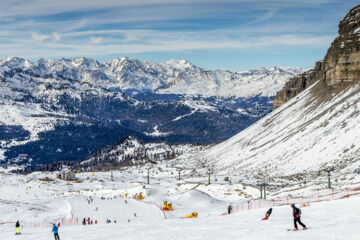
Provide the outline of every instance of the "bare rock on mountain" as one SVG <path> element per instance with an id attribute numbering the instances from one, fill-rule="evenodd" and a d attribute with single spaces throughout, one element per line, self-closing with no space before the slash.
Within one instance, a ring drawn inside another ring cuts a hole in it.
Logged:
<path id="1" fill-rule="evenodd" d="M 324 81 L 326 86 L 335 87 L 341 86 L 348 82 L 353 82 L 360 79 L 360 4 L 352 9 L 350 11 L 340 23 L 338 31 L 339 35 L 332 43 L 323 61 L 321 62 L 317 62 L 315 67 L 299 75 L 292 78 L 287 82 L 282 90 L 278 92 L 274 98 L 274 109 L 279 107 L 300 93 L 312 84 L 319 80 Z"/>
<path id="2" fill-rule="evenodd" d="M 274 108 L 275 109 L 279 107 L 300 93 L 311 85 L 318 80 L 323 78 L 324 74 L 323 67 L 322 69 L 323 63 L 321 62 L 317 62 L 315 68 L 311 69 L 292 78 L 287 82 L 282 90 L 277 93 L 273 100 Z"/>
<path id="3" fill-rule="evenodd" d="M 346 82 L 352 82 L 360 79 L 360 5 L 350 10 L 350 11 L 346 16 L 339 24 L 339 36 L 334 40 L 325 57 L 324 62 L 325 77 L 324 80 L 327 85 L 335 87 L 341 85 Z"/>

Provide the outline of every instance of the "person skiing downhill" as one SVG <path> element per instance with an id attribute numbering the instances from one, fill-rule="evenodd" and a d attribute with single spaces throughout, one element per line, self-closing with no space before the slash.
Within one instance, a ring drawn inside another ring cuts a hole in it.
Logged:
<path id="1" fill-rule="evenodd" d="M 228 210 L 228 214 L 231 214 L 233 208 L 232 205 L 229 205 L 227 209 Z"/>
<path id="2" fill-rule="evenodd" d="M 294 225 L 294 229 L 292 230 L 296 231 L 298 230 L 297 223 L 299 223 L 303 228 L 303 230 L 306 230 L 306 225 L 302 223 L 300 218 L 301 216 L 301 210 L 294 205 L 296 204 L 291 204 L 291 208 L 293 209 Z"/>
<path id="3" fill-rule="evenodd" d="M 20 224 L 18 220 L 15 225 L 16 229 L 16 234 L 14 235 L 20 235 L 21 234 L 20 231 Z"/>
<path id="4" fill-rule="evenodd" d="M 52 231 L 54 234 L 55 240 L 60 240 L 58 233 L 58 228 L 55 224 L 54 222 L 53 226 Z"/>
<path id="5" fill-rule="evenodd" d="M 272 212 L 272 208 L 271 208 L 266 212 L 266 216 L 261 220 L 268 220 L 268 219 Z"/>

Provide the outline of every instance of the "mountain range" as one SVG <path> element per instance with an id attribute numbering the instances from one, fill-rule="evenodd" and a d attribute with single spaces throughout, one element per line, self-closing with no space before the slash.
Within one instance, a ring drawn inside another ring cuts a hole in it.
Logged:
<path id="1" fill-rule="evenodd" d="M 132 136 L 145 142 L 155 142 L 164 141 L 177 144 L 190 143 L 203 143 L 207 144 L 225 140 L 247 127 L 272 111 L 273 106 L 272 97 L 280 89 L 289 78 L 301 72 L 301 69 L 272 67 L 240 72 L 235 71 L 207 70 L 195 66 L 184 60 L 177 61 L 173 60 L 166 63 L 153 63 L 125 57 L 116 59 L 103 63 L 87 58 L 55 59 L 41 59 L 35 62 L 15 57 L 9 57 L 0 61 L 0 159 L 4 165 L 13 163 L 35 165 L 58 161 L 71 161 L 83 159 L 105 147 L 116 143 L 126 136 Z"/>

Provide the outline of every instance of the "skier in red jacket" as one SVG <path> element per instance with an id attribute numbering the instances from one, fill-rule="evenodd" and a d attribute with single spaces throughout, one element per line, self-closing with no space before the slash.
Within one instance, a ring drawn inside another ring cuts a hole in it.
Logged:
<path id="1" fill-rule="evenodd" d="M 261 220 L 268 220 L 268 219 L 272 212 L 272 208 L 270 208 L 266 213 L 265 217 Z"/>

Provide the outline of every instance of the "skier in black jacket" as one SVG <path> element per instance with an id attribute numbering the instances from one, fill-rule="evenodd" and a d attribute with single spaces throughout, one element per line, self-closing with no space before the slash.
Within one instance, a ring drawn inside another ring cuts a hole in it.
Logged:
<path id="1" fill-rule="evenodd" d="M 233 208 L 230 204 L 227 209 L 228 210 L 228 214 L 231 214 Z"/>
<path id="2" fill-rule="evenodd" d="M 293 209 L 294 225 L 294 231 L 297 231 L 298 230 L 297 223 L 299 223 L 303 228 L 304 231 L 306 229 L 306 225 L 301 222 L 300 218 L 301 214 L 301 210 L 294 205 L 296 204 L 291 204 L 292 209 Z"/>
<path id="3" fill-rule="evenodd" d="M 15 225 L 16 229 L 16 234 L 14 235 L 17 235 L 21 234 L 20 231 L 20 224 L 18 220 Z"/>

